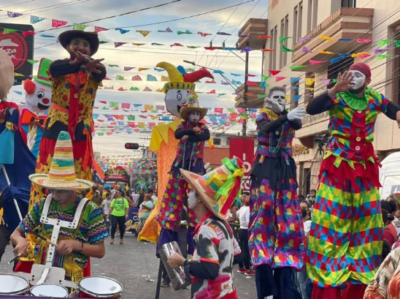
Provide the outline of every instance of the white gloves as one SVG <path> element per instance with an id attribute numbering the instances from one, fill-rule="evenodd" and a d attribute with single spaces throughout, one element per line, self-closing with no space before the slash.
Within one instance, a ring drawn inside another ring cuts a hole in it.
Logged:
<path id="1" fill-rule="evenodd" d="M 267 97 L 265 100 L 266 107 L 270 109 L 275 113 L 280 114 L 284 109 L 284 107 L 276 101 L 274 101 Z"/>
<path id="2" fill-rule="evenodd" d="M 288 120 L 291 121 L 297 120 L 301 120 L 305 117 L 306 113 L 306 109 L 303 107 L 298 107 L 290 111 L 287 115 Z"/>

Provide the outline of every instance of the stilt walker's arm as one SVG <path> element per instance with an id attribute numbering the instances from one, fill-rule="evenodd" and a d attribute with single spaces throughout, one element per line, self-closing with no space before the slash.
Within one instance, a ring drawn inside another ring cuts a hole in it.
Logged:
<path id="1" fill-rule="evenodd" d="M 333 107 L 333 102 L 331 98 L 328 94 L 329 93 L 324 93 L 316 98 L 308 104 L 306 111 L 308 114 L 313 115 L 319 114 L 329 110 Z"/>

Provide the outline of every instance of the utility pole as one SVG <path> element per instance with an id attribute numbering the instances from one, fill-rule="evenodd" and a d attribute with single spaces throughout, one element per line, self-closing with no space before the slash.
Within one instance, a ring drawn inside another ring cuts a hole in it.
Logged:
<path id="1" fill-rule="evenodd" d="M 248 113 L 247 104 L 248 100 L 247 96 L 248 90 L 247 80 L 248 76 L 248 72 L 249 56 L 249 51 L 246 51 L 245 68 L 245 75 L 244 84 L 245 84 L 244 88 L 243 101 L 245 110 L 246 118 L 243 123 L 242 130 L 242 136 L 245 137 L 247 136 L 247 129 Z M 246 45 L 247 48 L 249 46 L 249 42 L 247 42 Z"/>

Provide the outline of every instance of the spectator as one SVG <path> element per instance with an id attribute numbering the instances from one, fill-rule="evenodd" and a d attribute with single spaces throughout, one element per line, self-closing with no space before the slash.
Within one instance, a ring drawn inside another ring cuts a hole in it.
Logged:
<path id="1" fill-rule="evenodd" d="M 125 231 L 125 219 L 128 218 L 129 204 L 126 198 L 122 197 L 121 193 L 119 191 L 115 191 L 115 197 L 112 201 L 110 206 L 111 208 L 110 214 L 111 228 L 111 239 L 110 244 L 114 244 L 114 240 L 115 234 L 117 228 L 117 224 L 119 226 L 120 236 L 120 244 L 123 244 L 123 239 Z"/>
<path id="2" fill-rule="evenodd" d="M 106 221 L 106 225 L 108 233 L 110 233 L 110 215 L 111 197 L 110 193 L 107 192 L 106 195 L 106 199 L 103 200 L 102 205 L 103 214 Z"/>
<path id="3" fill-rule="evenodd" d="M 249 201 L 249 195 L 248 197 L 243 198 L 242 205 L 240 209 L 236 213 L 238 219 L 240 223 L 239 238 L 239 243 L 241 251 L 242 257 L 242 262 L 239 262 L 239 266 L 238 273 L 244 273 L 247 275 L 255 275 L 254 271 L 250 269 L 250 256 L 248 244 L 248 230 L 250 214 Z"/>
<path id="4" fill-rule="evenodd" d="M 315 202 L 316 190 L 314 189 L 313 188 L 307 196 L 306 200 L 307 204 L 311 207 L 313 206 Z"/>
<path id="5" fill-rule="evenodd" d="M 304 195 L 299 195 L 298 197 L 300 202 L 304 200 L 305 200 L 305 199 Z"/>
<path id="6" fill-rule="evenodd" d="M 154 203 L 155 203 L 157 199 L 157 195 L 155 191 L 152 190 L 152 193 L 151 198 L 153 202 Z M 150 194 L 150 191 L 149 192 Z"/>
<path id="7" fill-rule="evenodd" d="M 137 200 L 137 204 L 136 208 L 137 207 L 139 208 L 141 204 L 144 200 L 144 198 L 145 194 L 143 190 L 140 190 L 139 193 L 138 202 Z"/>
<path id="8" fill-rule="evenodd" d="M 306 201 L 303 199 L 304 200 L 300 200 L 300 207 L 301 209 L 305 209 L 308 210 L 309 208 L 309 207 Z"/>
<path id="9" fill-rule="evenodd" d="M 388 201 L 381 201 L 381 208 L 383 220 L 385 226 L 384 231 L 384 240 L 385 240 L 389 243 L 390 247 L 397 241 L 397 234 L 398 236 L 397 230 L 395 226 L 392 221 L 394 220 L 394 218 L 392 212 L 392 208 Z"/>
<path id="10" fill-rule="evenodd" d="M 151 212 L 154 208 L 154 204 L 153 202 L 150 194 L 146 194 L 143 202 L 140 206 L 138 214 L 139 216 L 139 223 L 138 232 L 140 232 L 145 222 L 148 218 Z"/>

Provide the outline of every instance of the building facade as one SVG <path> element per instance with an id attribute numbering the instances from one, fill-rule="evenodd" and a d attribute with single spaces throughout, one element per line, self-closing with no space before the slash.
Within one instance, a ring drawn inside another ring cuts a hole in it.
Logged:
<path id="1" fill-rule="evenodd" d="M 307 106 L 308 102 L 334 85 L 332 81 L 341 72 L 346 71 L 355 61 L 363 61 L 372 68 L 372 81 L 370 86 L 382 93 L 396 104 L 400 104 L 399 97 L 400 47 L 396 47 L 392 42 L 400 39 L 400 1 L 396 0 L 278 0 L 274 0 L 269 3 L 267 28 L 270 38 L 266 39 L 264 47 L 269 50 L 264 52 L 263 75 L 270 75 L 269 70 L 280 70 L 279 74 L 267 81 L 269 86 L 286 86 L 288 107 Z M 307 115 L 303 122 L 303 128 L 296 132 L 293 152 L 298 168 L 299 194 L 307 194 L 310 189 L 316 189 L 318 182 L 318 175 L 322 155 L 319 150 L 321 142 L 314 140 L 327 133 L 328 115 L 324 114 L 313 116 Z M 400 138 L 396 138 L 400 133 L 397 124 L 382 114 L 376 123 L 374 147 L 378 156 L 381 160 L 393 152 L 400 150 Z M 390 40 L 388 45 L 381 46 L 382 54 L 390 56 L 378 60 L 375 55 L 365 58 L 351 57 L 351 54 L 366 52 L 373 55 L 379 40 Z M 343 55 L 341 59 L 336 59 L 339 53 Z M 285 47 L 290 51 L 282 51 Z"/>

